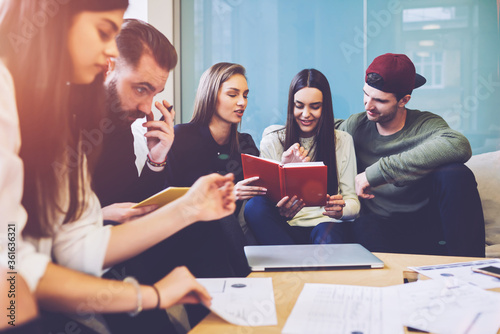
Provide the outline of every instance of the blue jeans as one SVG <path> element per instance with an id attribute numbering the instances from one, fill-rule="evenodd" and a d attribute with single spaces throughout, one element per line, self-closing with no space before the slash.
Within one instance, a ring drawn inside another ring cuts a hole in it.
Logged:
<path id="1" fill-rule="evenodd" d="M 428 205 L 416 212 L 406 213 L 395 213 L 390 217 L 384 217 L 362 210 L 360 217 L 351 223 L 345 223 L 335 224 L 324 234 L 317 233 L 312 236 L 314 242 L 329 243 L 346 243 L 355 242 L 361 244 L 371 251 L 383 252 L 406 253 L 485 257 L 485 236 L 483 212 L 474 175 L 464 164 L 450 164 L 437 169 L 422 181 L 422 186 L 428 187 L 430 200 Z"/>
<path id="2" fill-rule="evenodd" d="M 244 212 L 245 220 L 248 226 L 253 232 L 258 243 L 264 245 L 278 245 L 301 244 L 307 244 L 311 243 L 311 233 L 317 227 L 305 227 L 291 226 L 287 223 L 286 219 L 279 214 L 279 209 L 267 197 L 261 196 L 255 196 L 246 203 Z"/>

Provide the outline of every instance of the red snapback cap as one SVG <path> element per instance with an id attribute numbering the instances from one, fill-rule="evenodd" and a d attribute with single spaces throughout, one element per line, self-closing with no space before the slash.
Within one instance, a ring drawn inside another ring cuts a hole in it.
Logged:
<path id="1" fill-rule="evenodd" d="M 392 93 L 403 93 L 410 92 L 414 89 L 426 84 L 426 79 L 422 76 L 416 73 L 415 67 L 412 61 L 404 54 L 400 54 L 386 53 L 375 58 L 366 70 L 365 83 L 369 73 L 375 73 L 381 76 L 382 80 L 375 85 L 370 85 L 373 87 L 382 91 Z"/>

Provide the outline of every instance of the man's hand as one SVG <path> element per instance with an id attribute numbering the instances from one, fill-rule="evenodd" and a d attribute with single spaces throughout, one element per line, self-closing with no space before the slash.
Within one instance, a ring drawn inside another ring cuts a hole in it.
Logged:
<path id="1" fill-rule="evenodd" d="M 301 147 L 299 143 L 295 143 L 287 150 L 282 154 L 281 164 L 306 162 L 310 161 L 310 159 L 307 155 L 308 151 Z"/>
<path id="2" fill-rule="evenodd" d="M 292 219 L 305 205 L 304 201 L 301 199 L 297 199 L 297 196 L 293 196 L 290 200 L 289 196 L 285 196 L 277 203 L 276 208 L 278 206 L 280 215 L 288 219 Z"/>
<path id="3" fill-rule="evenodd" d="M 370 199 L 374 198 L 374 195 L 370 193 L 371 189 L 370 185 L 367 179 L 366 174 L 365 172 L 358 174 L 355 178 L 355 184 L 356 194 L 360 197 L 364 199 Z"/>
<path id="4" fill-rule="evenodd" d="M 155 121 L 154 116 L 152 112 L 146 115 L 147 122 L 143 123 L 143 127 L 147 127 L 148 131 L 145 135 L 147 139 L 147 144 L 151 160 L 160 163 L 166 160 L 167 155 L 174 141 L 174 124 L 175 112 L 173 109 L 169 112 L 172 106 L 164 99 L 163 103 L 155 102 L 155 106 L 162 114 L 164 118 L 164 121 Z"/>
<path id="5" fill-rule="evenodd" d="M 111 220 L 117 222 L 122 223 L 138 218 L 151 212 L 159 207 L 156 205 L 150 205 L 138 208 L 133 208 L 131 207 L 137 203 L 126 202 L 124 203 L 116 203 L 102 208 L 103 220 Z"/>
<path id="6" fill-rule="evenodd" d="M 324 208 L 326 212 L 323 212 L 323 215 L 325 215 L 335 219 L 339 219 L 342 218 L 343 214 L 343 209 L 345 206 L 345 201 L 343 200 L 343 196 L 339 194 L 335 195 L 332 196 L 328 195 L 327 196 L 327 202 Z"/>
<path id="7" fill-rule="evenodd" d="M 252 186 L 247 185 L 259 179 L 260 177 L 256 176 L 237 182 L 234 188 L 234 192 L 236 200 L 246 200 L 258 195 L 266 195 L 267 189 L 262 187 Z"/>

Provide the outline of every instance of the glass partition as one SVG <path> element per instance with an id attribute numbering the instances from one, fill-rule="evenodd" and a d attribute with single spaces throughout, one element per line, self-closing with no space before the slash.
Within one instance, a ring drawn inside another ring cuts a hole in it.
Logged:
<path id="1" fill-rule="evenodd" d="M 272 124 L 285 124 L 288 87 L 293 76 L 303 68 L 315 68 L 323 72 L 329 80 L 332 90 L 335 118 L 345 118 L 354 113 L 363 111 L 363 95 L 364 71 L 373 58 L 385 52 L 406 53 L 414 62 L 418 71 L 428 79 L 427 85 L 414 91 L 408 107 L 433 112 L 444 117 L 451 127 L 464 133 L 470 141 L 475 154 L 500 149 L 500 118 L 498 108 L 500 104 L 500 49 L 499 2 L 495 0 L 358 0 L 354 1 L 326 0 L 181 0 L 181 32 L 182 122 L 190 121 L 198 81 L 203 71 L 216 62 L 225 61 L 239 63 L 246 67 L 250 91 L 248 107 L 242 122 L 241 131 L 250 133 L 258 145 L 263 129 Z"/>

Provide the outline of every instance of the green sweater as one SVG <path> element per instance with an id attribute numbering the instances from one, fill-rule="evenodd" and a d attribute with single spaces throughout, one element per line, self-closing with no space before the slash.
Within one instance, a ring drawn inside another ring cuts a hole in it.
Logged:
<path id="1" fill-rule="evenodd" d="M 471 148 L 467 139 L 460 133 L 451 129 L 445 121 L 439 116 L 428 112 L 408 109 L 404 127 L 396 133 L 388 136 L 380 135 L 376 127 L 376 123 L 368 120 L 365 112 L 353 115 L 346 120 L 337 122 L 338 128 L 345 131 L 353 136 L 356 154 L 358 173 L 365 172 L 375 198 L 362 201 L 363 207 L 376 214 L 387 217 L 396 212 L 414 212 L 426 205 L 429 201 L 427 189 L 421 180 L 436 168 L 451 163 L 465 163 L 471 156 Z"/>

